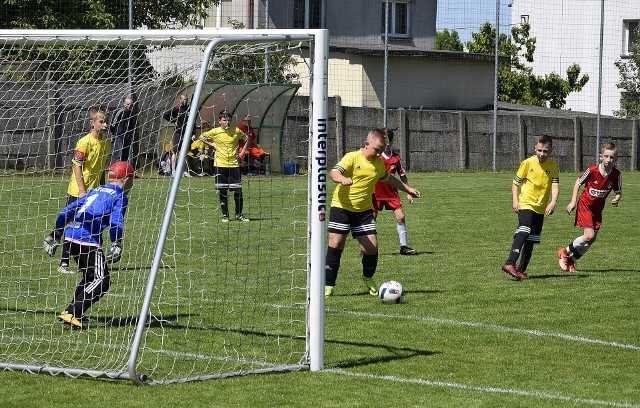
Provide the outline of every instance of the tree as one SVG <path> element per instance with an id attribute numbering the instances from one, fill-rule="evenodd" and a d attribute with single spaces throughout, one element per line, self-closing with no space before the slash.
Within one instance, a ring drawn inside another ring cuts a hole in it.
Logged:
<path id="1" fill-rule="evenodd" d="M 8 28 L 23 29 L 125 29 L 129 28 L 129 0 L 1 0 L 3 12 L 0 16 L 0 26 Z M 157 29 L 177 26 L 188 26 L 199 27 L 201 20 L 207 16 L 206 9 L 217 4 L 222 0 L 164 0 L 160 1 L 138 0 L 133 0 L 133 26 Z"/>
<path id="2" fill-rule="evenodd" d="M 273 45 L 259 51 L 248 54 L 241 48 L 224 45 L 216 53 L 218 57 L 207 74 L 207 80 L 249 83 L 261 83 L 265 82 L 282 83 L 292 83 L 298 80 L 299 76 L 293 69 L 296 63 L 295 58 L 285 50 L 273 50 Z M 244 29 L 244 24 L 235 20 L 228 20 L 234 29 Z M 266 50 L 266 62 L 268 69 L 268 76 L 264 79 L 265 61 L 265 54 Z"/>
<path id="3" fill-rule="evenodd" d="M 620 81 L 617 85 L 618 88 L 623 90 L 621 94 L 621 102 L 620 100 L 621 109 L 614 112 L 614 115 L 625 118 L 636 119 L 640 118 L 640 29 L 636 29 L 636 40 L 634 44 L 629 47 L 629 60 L 625 62 L 621 60 L 616 61 L 615 65 L 618 69 L 620 73 Z"/>
<path id="4" fill-rule="evenodd" d="M 92 83 L 98 78 L 107 78 L 110 83 L 120 83 L 128 80 L 128 69 L 129 51 L 131 51 L 133 64 L 132 71 L 134 83 L 139 78 L 155 75 L 144 47 L 136 46 L 130 50 L 127 46 L 108 48 L 100 45 L 82 46 L 67 45 L 54 50 L 49 46 L 40 46 L 27 49 L 3 49 L 3 57 L 10 60 L 41 61 L 38 71 L 49 72 L 50 79 L 73 81 L 80 83 Z M 3 4 L 3 12 L 0 16 L 1 26 L 16 29 L 127 29 L 129 25 L 129 0 L 0 0 Z M 133 27 L 145 27 L 152 29 L 191 25 L 197 27 L 207 14 L 205 9 L 218 3 L 222 0 L 165 0 L 159 1 L 133 0 Z M 24 77 L 20 80 L 30 80 Z"/>
<path id="5" fill-rule="evenodd" d="M 464 49 L 462 42 L 460 41 L 458 32 L 455 30 L 450 31 L 447 29 L 445 29 L 441 32 L 437 32 L 436 37 L 435 48 L 439 50 L 458 51 L 463 51 Z"/>
<path id="6" fill-rule="evenodd" d="M 530 24 L 512 27 L 510 38 L 505 34 L 500 34 L 498 42 L 498 52 L 501 57 L 506 57 L 507 61 L 499 63 L 498 74 L 498 97 L 500 101 L 561 109 L 566 103 L 566 97 L 572 92 L 580 92 L 590 79 L 588 75 L 580 75 L 581 69 L 576 63 L 567 68 L 566 79 L 555 73 L 540 76 L 534 75 L 531 67 L 526 63 L 532 63 L 535 50 L 536 39 L 530 37 Z M 493 54 L 495 50 L 495 29 L 490 23 L 486 23 L 481 26 L 479 33 L 472 33 L 472 40 L 466 44 L 469 52 L 476 53 Z"/>

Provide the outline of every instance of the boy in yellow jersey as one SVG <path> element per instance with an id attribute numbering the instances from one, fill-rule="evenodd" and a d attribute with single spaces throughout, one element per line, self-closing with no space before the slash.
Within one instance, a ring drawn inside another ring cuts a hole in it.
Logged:
<path id="1" fill-rule="evenodd" d="M 557 163 L 548 158 L 552 151 L 552 138 L 543 135 L 537 137 L 535 148 L 535 154 L 522 162 L 513 180 L 512 187 L 512 208 L 518 215 L 518 227 L 515 233 L 509 257 L 501 269 L 516 280 L 527 279 L 526 269 L 531 258 L 534 243 L 539 243 L 545 215 L 549 216 L 553 214 L 557 201 L 559 189 L 559 171 Z M 520 257 L 519 267 L 514 266 Z M 520 187 L 520 195 L 517 194 Z"/>
<path id="2" fill-rule="evenodd" d="M 205 144 L 215 149 L 214 162 L 215 187 L 219 192 L 221 212 L 223 213 L 222 222 L 229 222 L 228 193 L 230 189 L 234 192 L 235 214 L 235 219 L 242 221 L 250 221 L 242 212 L 243 206 L 243 202 L 240 167 L 239 157 L 243 156 L 246 152 L 246 146 L 238 153 L 239 142 L 245 138 L 244 133 L 237 128 L 230 126 L 231 115 L 228 111 L 224 110 L 219 113 L 219 126 L 202 134 L 201 139 Z"/>
<path id="3" fill-rule="evenodd" d="M 374 296 L 378 295 L 378 286 L 373 279 L 378 261 L 378 247 L 375 222 L 372 207 L 372 194 L 378 180 L 384 181 L 396 189 L 404 191 L 414 197 L 420 197 L 420 192 L 389 174 L 383 161 L 380 156 L 389 143 L 384 131 L 380 129 L 374 129 L 369 132 L 362 149 L 348 153 L 334 166 L 330 173 L 331 180 L 338 184 L 334 191 L 330 209 L 328 247 L 326 258 L 325 298 L 333 295 L 342 254 L 346 242 L 347 234 L 351 231 L 353 237 L 358 240 L 362 254 L 363 280 L 370 294 Z"/>
<path id="4" fill-rule="evenodd" d="M 110 153 L 110 145 L 105 136 L 108 127 L 106 111 L 103 107 L 94 106 L 89 109 L 89 119 L 91 126 L 91 131 L 85 136 L 78 140 L 72 161 L 72 175 L 68 187 L 67 205 L 68 205 L 85 196 L 89 190 L 105 184 L 105 173 L 108 167 L 108 160 Z M 58 269 L 59 273 L 73 274 L 74 272 L 69 266 L 70 259 L 69 246 L 65 241 L 62 247 L 61 261 Z"/>

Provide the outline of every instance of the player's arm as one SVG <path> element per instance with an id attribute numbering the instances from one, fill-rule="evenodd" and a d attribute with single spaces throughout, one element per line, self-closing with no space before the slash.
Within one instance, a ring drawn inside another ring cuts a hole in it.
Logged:
<path id="1" fill-rule="evenodd" d="M 617 192 L 615 196 L 611 203 L 614 206 L 618 206 L 619 202 L 621 198 L 621 192 Z"/>
<path id="2" fill-rule="evenodd" d="M 76 182 L 78 186 L 79 196 L 79 198 L 84 197 L 87 193 L 86 188 L 83 177 L 82 167 L 74 163 L 72 166 L 73 174 L 74 172 Z"/>
<path id="3" fill-rule="evenodd" d="M 512 206 L 513 210 L 517 213 L 519 213 L 520 209 L 519 198 L 518 200 L 519 190 L 519 185 L 515 183 L 512 183 Z"/>
<path id="4" fill-rule="evenodd" d="M 336 183 L 339 184 L 346 186 L 349 186 L 353 184 L 353 182 L 351 178 L 345 177 L 339 169 L 335 168 L 331 170 L 330 175 L 331 180 Z"/>
<path id="5" fill-rule="evenodd" d="M 168 110 L 163 114 L 163 118 L 168 121 L 171 122 L 175 121 L 175 116 L 174 114 L 175 108 L 173 108 Z"/>
<path id="6" fill-rule="evenodd" d="M 45 237 L 43 244 L 43 251 L 52 257 L 55 253 L 57 248 L 60 244 L 64 231 L 65 226 L 72 220 L 76 213 L 78 207 L 86 201 L 85 199 L 79 199 L 65 207 L 59 214 L 56 220 L 55 226 L 53 230 L 49 235 Z"/>
<path id="7" fill-rule="evenodd" d="M 244 157 L 247 151 L 249 144 L 249 142 L 246 133 L 242 132 L 239 128 L 238 130 L 237 128 L 238 132 L 242 133 L 242 137 L 238 140 L 240 141 L 240 140 L 244 141 L 244 144 L 241 150 L 238 154 L 238 157 L 237 157 L 239 160 Z"/>
<path id="8" fill-rule="evenodd" d="M 105 258 L 107 262 L 112 263 L 118 262 L 121 258 L 123 250 L 122 243 L 124 228 L 124 218 L 128 202 L 126 196 L 123 195 L 117 198 L 114 204 L 114 208 L 110 218 L 110 234 L 111 244 L 108 250 L 108 254 Z"/>
<path id="9" fill-rule="evenodd" d="M 403 183 L 408 185 L 408 179 L 405 172 L 404 174 L 399 175 L 399 178 L 402 182 Z M 411 203 L 413 203 L 414 200 L 413 199 L 414 197 L 410 194 L 407 193 L 407 200 Z"/>
<path id="10" fill-rule="evenodd" d="M 355 165 L 353 155 L 347 153 L 332 169 L 329 175 L 332 181 L 338 184 L 345 186 L 349 186 L 353 184 L 353 179 L 344 175 L 348 174 L 353 175 L 353 169 Z"/>
<path id="11" fill-rule="evenodd" d="M 380 179 L 398 190 L 401 190 L 407 193 L 413 197 L 420 197 L 420 192 L 416 189 L 403 182 L 392 175 L 387 173 L 387 179 Z"/>
<path id="12" fill-rule="evenodd" d="M 544 214 L 548 216 L 553 214 L 557 203 L 557 201 L 559 190 L 559 186 L 557 183 L 553 183 L 555 184 L 552 184 L 551 193 L 552 195 L 551 200 L 547 206 Z"/>
<path id="13" fill-rule="evenodd" d="M 617 184 L 614 191 L 615 192 L 615 196 L 611 203 L 614 207 L 618 205 L 621 198 L 622 182 L 621 178 L 622 178 L 621 174 L 619 174 Z"/>
<path id="14" fill-rule="evenodd" d="M 575 183 L 574 184 L 571 201 L 569 203 L 566 208 L 567 213 L 570 215 L 575 208 L 577 203 L 578 194 L 581 186 L 580 179 L 577 179 Z"/>

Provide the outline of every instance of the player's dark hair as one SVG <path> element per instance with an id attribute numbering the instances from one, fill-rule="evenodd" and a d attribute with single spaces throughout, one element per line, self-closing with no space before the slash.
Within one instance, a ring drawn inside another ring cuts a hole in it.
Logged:
<path id="1" fill-rule="evenodd" d="M 230 118 L 232 117 L 231 113 L 227 110 L 223 110 L 219 112 L 218 119 L 220 119 L 224 117 Z"/>
<path id="2" fill-rule="evenodd" d="M 544 135 L 538 135 L 536 138 L 536 143 L 552 146 L 552 139 L 550 136 Z"/>
<path id="3" fill-rule="evenodd" d="M 394 133 L 391 129 L 385 128 L 382 129 L 388 139 L 390 145 L 393 141 L 394 135 Z"/>

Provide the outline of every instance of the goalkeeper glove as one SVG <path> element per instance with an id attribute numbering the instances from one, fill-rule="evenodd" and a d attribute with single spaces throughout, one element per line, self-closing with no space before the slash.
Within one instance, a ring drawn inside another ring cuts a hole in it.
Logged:
<path id="1" fill-rule="evenodd" d="M 60 238 L 55 236 L 58 234 L 52 233 L 44 238 L 43 247 L 44 252 L 48 254 L 51 257 L 53 257 L 55 253 L 57 248 L 60 244 Z"/>
<path id="2" fill-rule="evenodd" d="M 108 250 L 108 253 L 105 259 L 107 263 L 114 263 L 118 262 L 121 258 L 123 250 L 122 245 L 120 241 L 114 241 L 110 246 Z"/>

